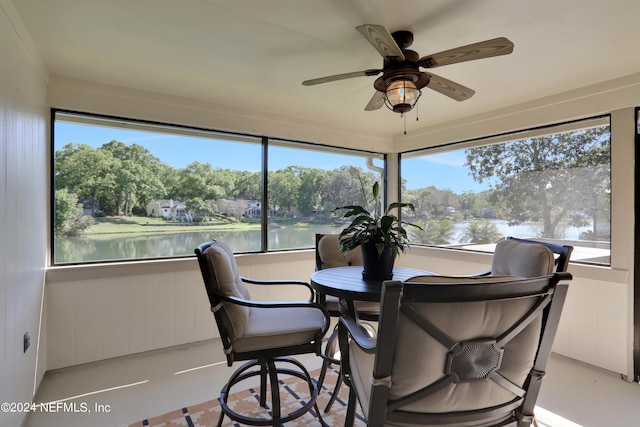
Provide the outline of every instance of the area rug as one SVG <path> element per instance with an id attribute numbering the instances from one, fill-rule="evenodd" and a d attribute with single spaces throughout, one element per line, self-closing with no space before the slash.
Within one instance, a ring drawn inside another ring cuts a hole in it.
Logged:
<path id="1" fill-rule="evenodd" d="M 127 427 L 216 427 L 221 410 L 217 397 L 206 402 L 178 409 L 131 424 Z M 346 412 L 349 388 L 343 384 L 331 409 L 327 414 L 323 412 L 332 394 L 340 371 L 330 368 L 318 397 L 317 402 L 323 421 L 330 426 L 343 426 Z M 233 393 L 229 403 L 233 410 L 250 417 L 263 418 L 269 418 L 268 411 L 259 406 L 259 387 Z M 303 380 L 289 376 L 285 381 L 281 381 L 282 407 L 282 414 L 289 413 L 300 407 L 302 402 L 309 396 L 308 386 Z M 284 424 L 289 427 L 321 426 L 314 409 L 296 420 Z M 359 427 L 366 427 L 365 421 L 358 406 L 354 426 Z M 538 416 L 537 422 L 540 427 L 552 427 L 556 424 Z M 244 426 L 225 417 L 223 427 L 241 427 Z M 318 378 L 319 370 L 310 372 L 313 378 Z M 267 401 L 271 398 L 268 394 Z"/>
<path id="2" fill-rule="evenodd" d="M 217 397 L 204 403 L 174 410 L 170 412 L 143 420 L 129 425 L 129 427 L 216 427 L 221 410 Z M 320 409 L 322 418 L 328 426 L 344 426 L 348 396 L 348 387 L 344 385 L 340 388 L 339 393 L 329 413 L 324 413 L 324 409 L 331 397 L 339 371 L 330 368 L 317 400 L 317 404 Z M 234 411 L 251 417 L 262 418 L 269 418 L 268 410 L 259 406 L 259 387 L 241 391 L 232 394 L 229 404 Z M 298 408 L 309 396 L 308 385 L 301 379 L 290 377 L 281 382 L 282 413 L 287 414 Z M 288 427 L 320 426 L 316 411 L 312 411 L 295 420 L 284 424 Z M 355 422 L 355 426 L 367 426 L 358 408 Z M 225 417 L 223 427 L 239 427 L 242 425 Z M 311 376 L 318 379 L 319 371 L 312 371 Z"/>

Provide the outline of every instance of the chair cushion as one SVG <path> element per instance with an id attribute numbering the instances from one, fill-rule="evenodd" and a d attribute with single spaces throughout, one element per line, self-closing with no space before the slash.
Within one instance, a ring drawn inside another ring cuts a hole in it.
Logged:
<path id="1" fill-rule="evenodd" d="M 514 240 L 504 240 L 497 243 L 493 256 L 491 271 L 491 275 L 506 276 L 517 276 L 530 278 L 548 275 L 553 273 L 554 265 L 554 254 L 550 249 L 540 244 L 521 242 Z"/>
<path id="2" fill-rule="evenodd" d="M 239 273 L 233 252 L 224 242 L 216 242 L 204 251 L 204 255 L 206 259 L 210 264 L 211 270 L 214 274 L 214 279 L 215 283 L 212 284 L 216 290 L 226 296 L 231 296 L 246 300 L 250 300 L 250 296 L 248 290 L 243 282 Z M 235 304 L 223 302 L 222 315 L 223 322 L 228 333 L 232 340 L 239 337 L 243 336 L 249 317 L 249 308 Z"/>
<path id="3" fill-rule="evenodd" d="M 506 331 L 529 311 L 535 302 L 533 298 L 525 298 L 513 301 L 487 301 L 464 303 L 410 303 L 419 314 L 458 342 L 482 339 L 489 336 L 498 336 Z M 448 349 L 404 316 L 400 315 L 398 320 L 394 350 L 394 366 L 391 379 L 390 401 L 405 396 L 439 380 L 445 375 Z M 492 381 L 474 381 L 447 385 L 443 391 L 423 398 L 402 409 L 417 412 L 443 412 L 473 410 L 478 408 L 501 404 L 510 401 L 515 396 Z M 517 385 L 522 386 L 533 364 L 537 350 L 542 319 L 537 318 L 510 342 L 506 344 L 501 367 L 499 373 Z M 349 346 L 350 366 L 353 384 L 364 412 L 368 414 L 371 391 L 371 379 L 375 357 L 363 351 L 352 341 Z M 417 276 L 407 281 L 414 282 L 449 283 L 491 282 L 522 278 L 512 276 L 506 277 L 485 277 L 429 276 Z"/>
<path id="4" fill-rule="evenodd" d="M 379 314 L 380 308 L 380 302 L 362 301 L 353 301 L 357 312 L 371 316 Z M 343 306 L 342 310 L 346 310 L 346 304 L 343 300 L 342 303 L 337 297 L 330 295 L 326 295 L 325 306 L 332 316 L 338 316 L 341 311 L 340 305 Z"/>
<path id="5" fill-rule="evenodd" d="M 249 313 L 248 320 L 243 336 L 232 341 L 234 351 L 243 352 L 291 346 L 310 343 L 321 332 L 324 327 L 326 320 L 321 310 L 311 307 L 296 307 L 286 308 L 251 308 Z"/>
<path id="6" fill-rule="evenodd" d="M 363 265 L 361 249 L 359 248 L 352 250 L 347 253 L 340 252 L 339 241 L 339 235 L 335 234 L 329 234 L 321 237 L 318 243 L 317 249 L 322 269 L 354 265 Z"/>
<path id="7" fill-rule="evenodd" d="M 355 249 L 346 253 L 340 252 L 339 241 L 339 235 L 335 234 L 326 234 L 319 239 L 317 249 L 322 269 L 356 265 L 355 266 L 363 265 L 362 256 L 362 252 L 360 248 Z M 355 301 L 356 310 L 362 313 L 374 314 L 379 312 L 379 303 L 375 302 Z M 340 311 L 338 298 L 328 295 L 326 297 L 326 307 L 331 313 L 336 313 Z"/>
<path id="8" fill-rule="evenodd" d="M 405 282 L 421 282 L 439 284 L 441 283 L 446 284 L 479 283 L 495 282 L 522 279 L 522 277 L 505 275 L 506 276 L 454 276 L 432 275 L 421 275 L 419 276 L 415 276 L 406 280 Z"/>
<path id="9" fill-rule="evenodd" d="M 349 345 L 349 363 L 351 374 L 351 378 L 352 386 L 354 387 L 363 412 L 365 415 L 369 413 L 369 406 L 372 386 L 371 381 L 375 358 L 375 353 L 367 353 L 357 346 L 353 340 Z"/>
<path id="10" fill-rule="evenodd" d="M 398 340 L 395 347 L 395 360 L 391 378 L 390 401 L 405 396 L 439 380 L 444 376 L 448 350 L 418 327 L 401 316 L 398 326 Z M 501 301 L 482 302 L 471 306 L 463 306 L 459 303 L 441 304 L 424 304 L 420 312 L 429 312 L 428 319 L 455 339 L 460 341 L 478 339 L 496 332 L 502 332 L 532 306 L 530 301 L 525 299 L 518 302 L 516 307 L 508 307 Z M 513 399 L 514 395 L 492 381 L 475 381 L 448 385 L 440 391 L 402 408 L 407 411 L 424 412 L 443 412 L 466 411 L 506 403 Z M 521 387 L 533 365 L 542 320 L 538 318 L 505 347 L 500 374 Z M 375 358 L 373 354 L 366 354 L 352 342 L 349 347 L 350 366 L 353 384 L 364 413 L 368 414 L 371 391 L 371 380 Z"/>
<path id="11" fill-rule="evenodd" d="M 515 301 L 491 301 L 471 303 L 459 303 L 421 304 L 416 308 L 422 315 L 456 341 L 469 341 L 502 334 L 527 312 L 533 305 L 534 301 L 528 298 Z M 395 358 L 390 395 L 391 400 L 405 396 L 434 382 L 443 377 L 449 350 L 405 317 L 400 316 L 397 328 L 397 340 L 395 348 Z M 404 408 L 406 410 L 447 412 L 473 410 L 478 408 L 502 404 L 514 398 L 511 393 L 492 381 L 474 381 L 448 385 L 443 391 L 426 397 Z M 532 366 L 537 349 L 542 319 L 538 318 L 510 342 L 505 345 L 501 368 L 497 371 L 516 385 L 522 386 Z"/>

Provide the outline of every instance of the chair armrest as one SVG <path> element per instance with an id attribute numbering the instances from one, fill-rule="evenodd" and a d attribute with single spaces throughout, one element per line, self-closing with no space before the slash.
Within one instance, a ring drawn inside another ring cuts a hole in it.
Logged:
<path id="1" fill-rule="evenodd" d="M 492 272 L 490 268 L 489 270 L 488 270 L 478 273 L 467 275 L 463 275 L 463 277 L 485 277 L 490 276 Z"/>
<path id="2" fill-rule="evenodd" d="M 356 344 L 367 353 L 371 353 L 375 352 L 376 344 L 376 340 L 370 337 L 364 330 L 354 319 L 350 317 L 342 316 L 339 320 L 339 326 L 345 328 L 348 333 Z"/>
<path id="3" fill-rule="evenodd" d="M 416 276 L 413 278 L 418 277 L 425 277 L 425 281 L 428 281 L 428 276 L 439 277 L 444 276 L 442 277 L 463 278 L 478 278 L 487 277 L 491 276 L 493 270 L 489 269 L 478 273 L 469 274 L 455 275 L 448 275 L 432 274 L 421 276 Z"/>
<path id="4" fill-rule="evenodd" d="M 253 279 L 241 276 L 241 280 L 246 283 L 257 285 L 292 285 L 303 286 L 307 288 L 310 293 L 310 297 L 308 301 L 313 301 L 315 297 L 315 292 L 309 283 L 303 281 L 297 280 L 261 280 Z"/>
<path id="5" fill-rule="evenodd" d="M 278 301 L 270 302 L 247 300 L 232 296 L 227 296 L 216 292 L 216 297 L 220 300 L 243 306 L 255 308 L 283 308 L 306 307 L 311 307 L 318 308 L 329 316 L 328 312 L 324 306 L 312 301 Z"/>

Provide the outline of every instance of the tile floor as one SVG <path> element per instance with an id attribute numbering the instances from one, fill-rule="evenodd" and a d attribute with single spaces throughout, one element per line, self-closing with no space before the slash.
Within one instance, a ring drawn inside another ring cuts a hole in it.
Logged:
<path id="1" fill-rule="evenodd" d="M 237 366 L 227 367 L 219 341 L 215 340 L 162 351 L 157 351 L 69 368 L 47 373 L 36 395 L 36 402 L 63 402 L 51 408 L 59 412 L 33 412 L 26 421 L 25 427 L 118 427 L 185 406 L 216 398 L 222 385 Z M 616 375 L 554 354 L 551 360 L 538 402 L 537 415 L 544 423 L 556 427 L 634 427 L 640 425 L 640 385 L 623 381 Z M 321 360 L 313 355 L 299 358 L 310 370 L 319 368 Z"/>

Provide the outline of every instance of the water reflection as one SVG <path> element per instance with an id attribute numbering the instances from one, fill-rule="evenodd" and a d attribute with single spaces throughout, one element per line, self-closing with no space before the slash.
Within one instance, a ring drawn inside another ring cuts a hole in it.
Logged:
<path id="1" fill-rule="evenodd" d="M 214 238 L 226 242 L 236 252 L 252 252 L 261 250 L 261 230 L 233 230 L 231 231 L 207 231 L 134 235 L 121 234 L 65 237 L 56 237 L 55 242 L 54 263 L 58 264 L 130 259 L 173 257 L 192 255 L 195 248 L 201 243 Z M 337 233 L 341 229 L 329 225 L 304 229 L 292 228 L 270 228 L 268 234 L 269 250 L 305 248 L 310 248 L 314 246 L 316 233 Z"/>
<path id="2" fill-rule="evenodd" d="M 107 234 L 76 237 L 56 237 L 55 242 L 55 264 L 92 262 L 99 261 L 154 258 L 190 256 L 199 244 L 214 238 L 228 243 L 236 253 L 261 251 L 261 230 L 231 230 L 229 231 L 205 231 L 147 234 L 143 235 Z M 318 225 L 312 228 L 284 228 L 268 227 L 268 250 L 307 248 L 314 247 L 316 233 L 338 233 L 342 228 L 330 225 Z M 527 237 L 536 236 L 535 228 L 527 224 L 510 227 L 506 221 L 493 220 L 503 236 Z M 570 227 L 565 232 L 564 239 L 577 240 L 581 229 Z M 467 224 L 462 222 L 455 224 L 455 234 L 456 240 Z"/>

